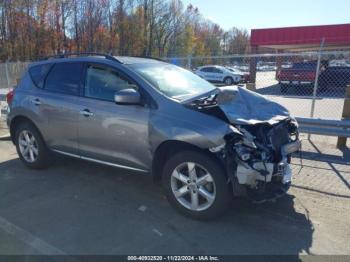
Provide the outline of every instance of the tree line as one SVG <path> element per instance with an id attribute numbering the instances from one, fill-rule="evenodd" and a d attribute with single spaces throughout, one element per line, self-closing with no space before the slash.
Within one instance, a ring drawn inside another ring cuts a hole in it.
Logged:
<path id="1" fill-rule="evenodd" d="M 235 28 L 225 31 L 217 24 L 203 17 L 198 8 L 192 5 L 184 6 L 181 0 L 1 0 L 0 5 L 0 60 L 24 61 L 37 59 L 40 57 L 68 52 L 107 52 L 116 55 L 148 56 L 163 57 L 186 56 L 204 56 L 230 54 L 243 54 L 249 51 L 249 35 L 247 30 Z"/>

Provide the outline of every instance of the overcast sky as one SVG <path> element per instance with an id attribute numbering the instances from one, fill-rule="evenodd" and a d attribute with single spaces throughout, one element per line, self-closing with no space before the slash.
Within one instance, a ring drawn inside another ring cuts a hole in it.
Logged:
<path id="1" fill-rule="evenodd" d="M 249 30 L 253 28 L 287 27 L 290 26 L 314 25 L 333 24 L 339 24 L 350 23 L 350 0 L 273 0 L 182 0 L 186 7 L 190 3 L 198 7 L 200 11 L 204 16 L 220 25 L 226 30 L 234 26 L 241 28 L 245 28 Z"/>

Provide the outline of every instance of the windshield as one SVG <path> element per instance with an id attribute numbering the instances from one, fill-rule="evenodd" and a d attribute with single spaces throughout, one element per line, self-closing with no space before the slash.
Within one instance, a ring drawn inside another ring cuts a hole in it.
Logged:
<path id="1" fill-rule="evenodd" d="M 216 89 L 216 87 L 211 84 L 193 73 L 189 71 L 179 67 L 173 65 L 167 64 L 162 64 L 136 64 L 130 65 L 133 69 L 153 85 L 159 91 L 167 96 L 181 101 L 182 100 Z"/>

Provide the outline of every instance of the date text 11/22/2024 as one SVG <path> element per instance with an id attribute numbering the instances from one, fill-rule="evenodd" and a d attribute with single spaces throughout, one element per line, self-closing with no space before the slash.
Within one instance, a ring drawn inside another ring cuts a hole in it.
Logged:
<path id="1" fill-rule="evenodd" d="M 129 261 L 218 261 L 220 260 L 219 257 L 215 256 L 199 255 L 201 256 L 128 256 L 127 259 Z"/>

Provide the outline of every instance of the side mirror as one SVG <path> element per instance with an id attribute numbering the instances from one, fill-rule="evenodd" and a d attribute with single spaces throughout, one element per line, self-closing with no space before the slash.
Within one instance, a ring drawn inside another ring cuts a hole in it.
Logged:
<path id="1" fill-rule="evenodd" d="M 124 89 L 115 93 L 114 98 L 115 103 L 120 104 L 125 104 L 123 105 L 132 104 L 140 104 L 141 100 L 141 97 L 139 92 L 133 89 Z"/>

